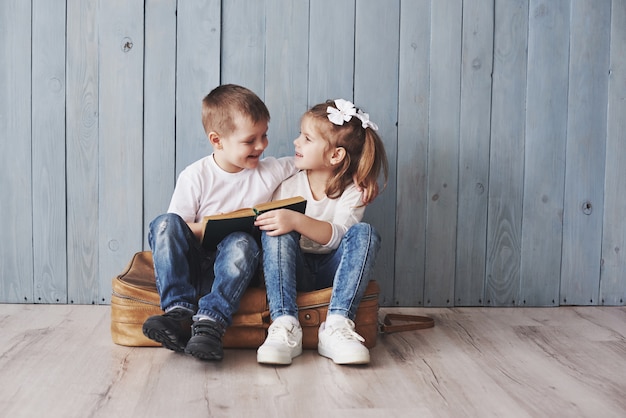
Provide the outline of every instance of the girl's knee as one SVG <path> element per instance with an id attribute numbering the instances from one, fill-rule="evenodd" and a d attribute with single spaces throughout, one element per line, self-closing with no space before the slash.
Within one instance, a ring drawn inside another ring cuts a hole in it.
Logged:
<path id="1" fill-rule="evenodd" d="M 346 237 L 352 241 L 358 241 L 358 242 L 366 245 L 370 248 L 378 250 L 380 248 L 381 240 L 380 234 L 378 232 L 373 226 L 369 224 L 364 222 L 360 222 L 352 226 L 346 233 Z"/>
<path id="2" fill-rule="evenodd" d="M 356 235 L 361 236 L 372 236 L 374 240 L 380 241 L 380 236 L 376 229 L 370 224 L 363 222 L 359 222 L 350 227 L 347 233 L 348 234 Z"/>
<path id="3" fill-rule="evenodd" d="M 294 231 L 286 234 L 276 236 L 272 236 L 268 235 L 264 230 L 262 233 L 261 240 L 262 246 L 264 250 L 276 247 L 293 246 L 299 246 L 300 234 Z"/>

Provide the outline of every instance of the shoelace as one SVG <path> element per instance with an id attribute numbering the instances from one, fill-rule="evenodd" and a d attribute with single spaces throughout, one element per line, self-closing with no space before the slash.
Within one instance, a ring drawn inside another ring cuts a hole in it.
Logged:
<path id="1" fill-rule="evenodd" d="M 345 340 L 350 341 L 354 341 L 365 342 L 365 339 L 360 335 L 354 331 L 355 325 L 353 321 L 346 319 L 345 326 L 337 326 L 329 327 L 332 335 L 337 334 L 339 338 Z"/>
<path id="2" fill-rule="evenodd" d="M 268 338 L 271 340 L 285 343 L 290 347 L 294 347 L 298 344 L 296 342 L 289 339 L 289 335 L 292 334 L 293 326 L 290 330 L 283 326 L 274 326 L 269 328 L 268 333 Z"/>

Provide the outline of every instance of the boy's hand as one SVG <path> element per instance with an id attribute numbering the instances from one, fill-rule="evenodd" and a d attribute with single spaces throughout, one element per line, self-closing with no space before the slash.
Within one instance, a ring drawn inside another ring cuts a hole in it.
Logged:
<path id="1" fill-rule="evenodd" d="M 276 209 L 262 214 L 257 217 L 255 222 L 255 226 L 264 231 L 270 236 L 277 236 L 292 232 L 295 228 L 297 221 L 300 216 L 305 216 L 300 213 L 289 209 Z"/>

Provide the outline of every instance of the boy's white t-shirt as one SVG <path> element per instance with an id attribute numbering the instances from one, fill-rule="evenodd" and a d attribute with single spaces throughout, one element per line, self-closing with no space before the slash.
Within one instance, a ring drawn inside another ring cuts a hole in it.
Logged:
<path id="1" fill-rule="evenodd" d="M 295 166 L 293 157 L 285 157 L 281 158 L 267 157 L 261 160 L 256 169 L 245 169 L 236 173 L 229 173 L 219 168 L 212 154 L 191 164 L 180 173 L 168 209 L 168 213 L 175 213 L 182 217 L 185 222 L 200 222 L 204 216 L 228 212 L 270 201 L 273 193 L 280 183 L 298 171 Z"/>
<path id="2" fill-rule="evenodd" d="M 281 199 L 296 196 L 303 196 L 307 201 L 305 214 L 312 218 L 330 223 L 332 227 L 332 236 L 329 242 L 324 245 L 315 242 L 304 236 L 301 237 L 300 244 L 302 251 L 306 253 L 328 253 L 338 247 L 341 240 L 350 227 L 362 220 L 366 208 L 362 203 L 362 194 L 352 183 L 337 200 L 326 197 L 320 200 L 315 200 L 312 195 L 306 171 L 301 171 L 284 181 L 278 188 L 274 194 L 273 200 Z"/>

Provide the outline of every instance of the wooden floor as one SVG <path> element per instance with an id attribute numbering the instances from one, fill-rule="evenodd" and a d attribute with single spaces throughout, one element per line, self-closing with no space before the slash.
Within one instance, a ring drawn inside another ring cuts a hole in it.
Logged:
<path id="1" fill-rule="evenodd" d="M 380 336 L 369 366 L 340 367 L 309 349 L 289 367 L 260 366 L 256 363 L 255 350 L 226 350 L 224 362 L 207 363 L 160 348 L 131 348 L 114 345 L 109 338 L 109 306 L 33 305 L 0 305 L 0 415 L 11 417 L 354 417 L 626 417 L 626 307 L 536 308 L 381 309 L 380 313 L 393 312 L 429 314 L 436 319 L 436 328 Z"/>

